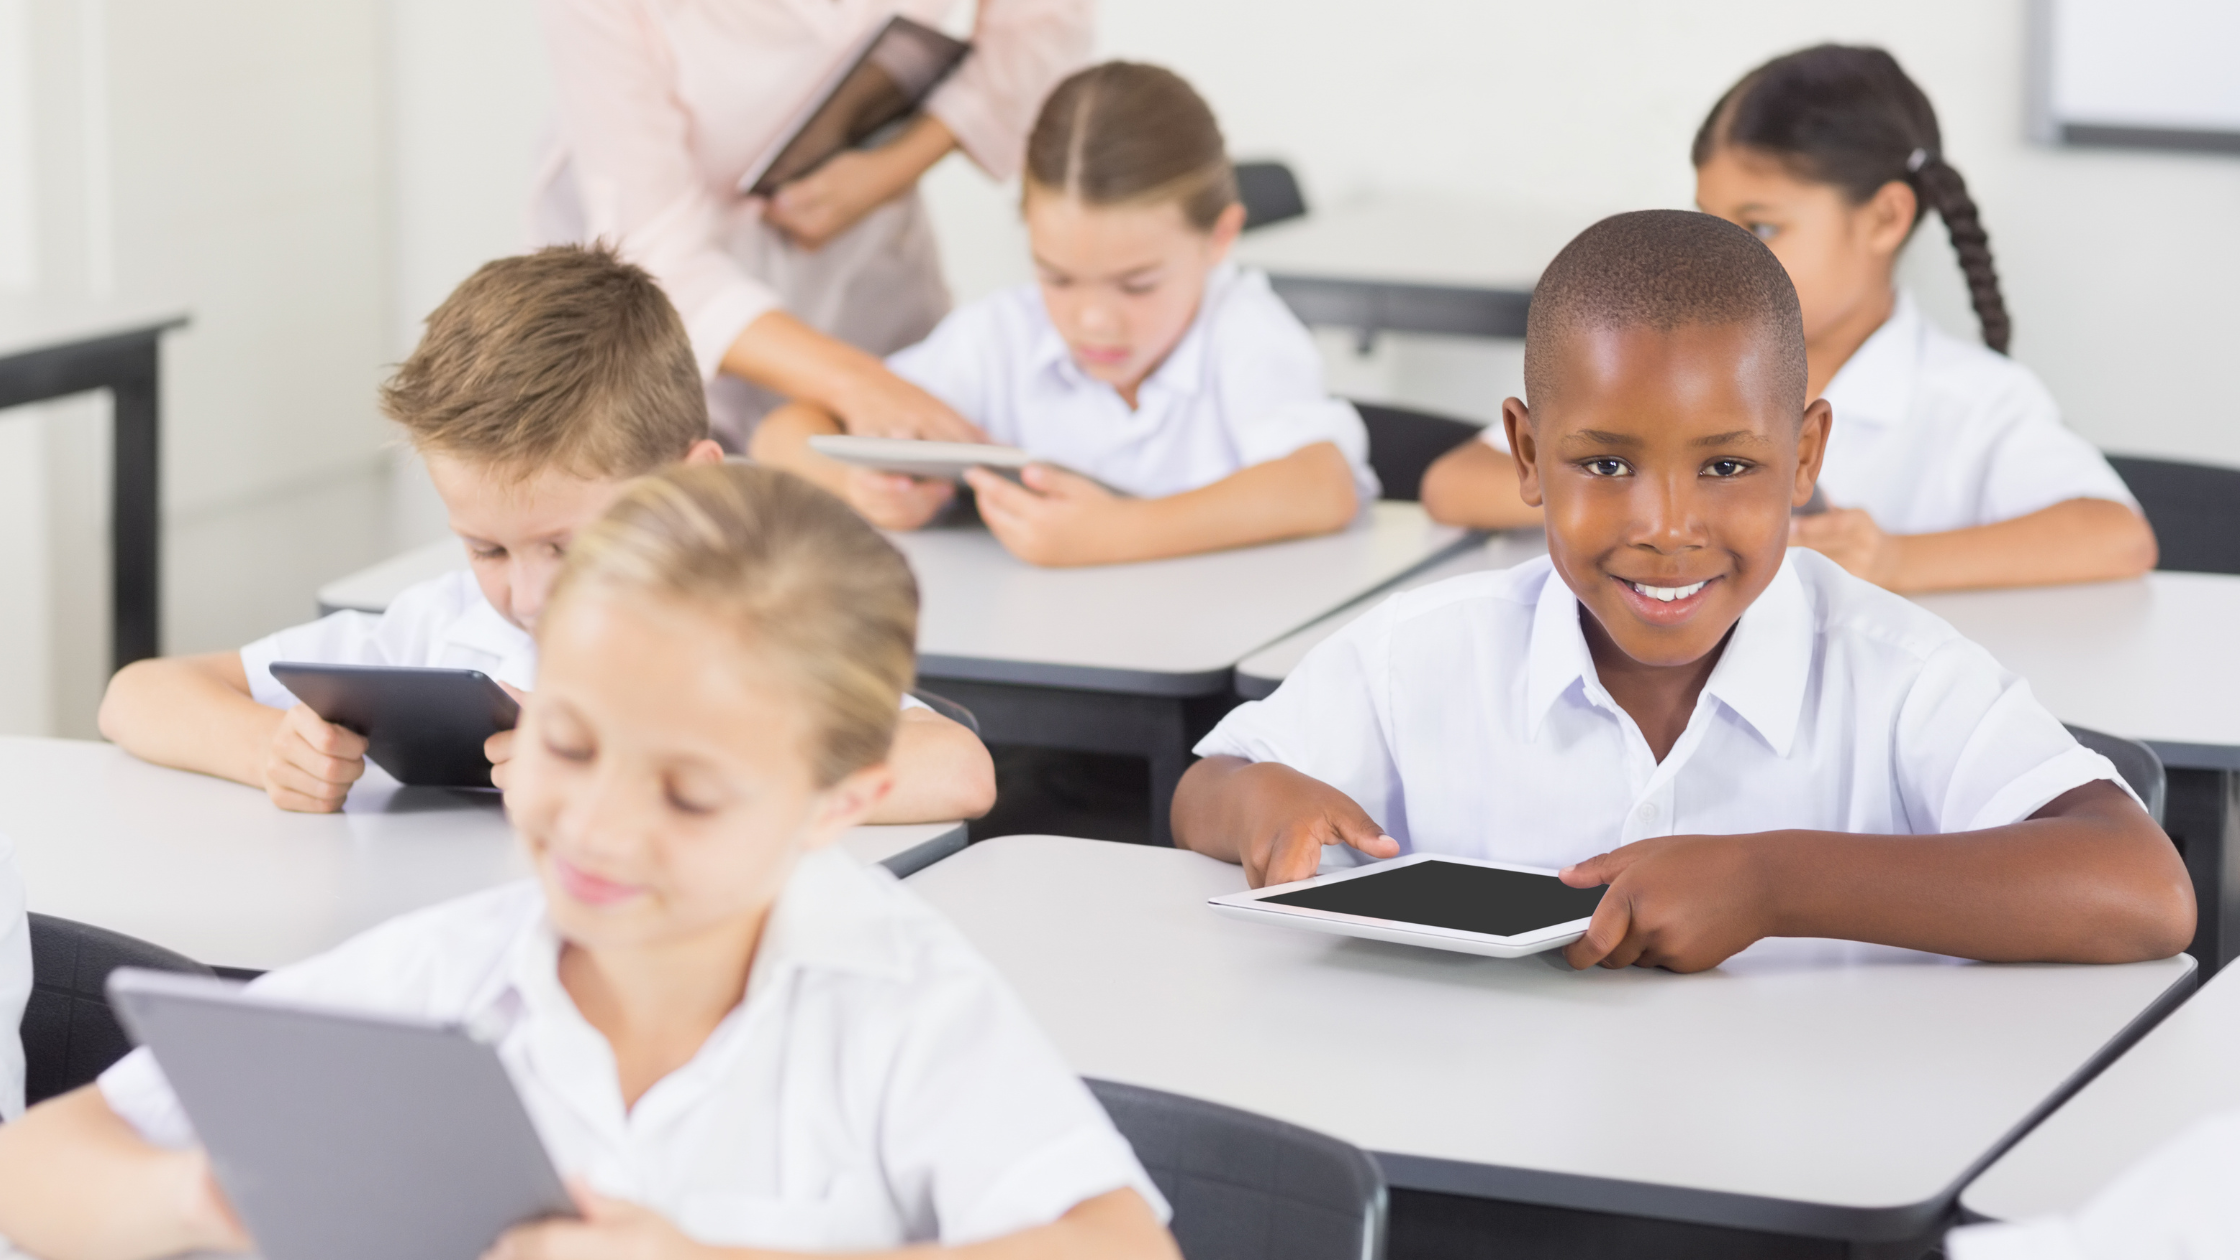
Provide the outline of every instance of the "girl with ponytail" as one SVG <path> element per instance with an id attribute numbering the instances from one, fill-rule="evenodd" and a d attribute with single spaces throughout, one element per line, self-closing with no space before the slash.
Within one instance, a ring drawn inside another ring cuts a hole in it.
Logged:
<path id="1" fill-rule="evenodd" d="M 1795 520 L 1792 541 L 1824 552 L 1855 574 L 1894 589 L 1911 591 L 2101 580 L 2137 575 L 2155 564 L 2154 536 L 2123 483 L 2096 449 L 2062 424 L 2053 399 L 2033 373 L 2006 357 L 2012 329 L 1986 230 L 1960 171 L 1947 158 L 1934 109 L 1894 59 L 1882 49 L 1824 45 L 1781 56 L 1744 76 L 1712 108 L 1693 141 L 1698 206 L 1755 232 L 1783 263 L 1799 295 L 1807 342 L 1810 396 L 1826 396 L 1836 415 L 1820 483 L 1831 510 Z M 1898 256 L 1920 221 L 1932 212 L 1942 219 L 1971 295 L 1983 344 L 1969 344 L 1933 326 L 1893 280 Z M 1441 519 L 1492 527 L 1513 524 L 1514 474 L 1505 452 L 1471 443 L 1442 461 L 1425 481 L 1424 502 Z M 1466 488 L 1457 472 L 1487 469 Z"/>

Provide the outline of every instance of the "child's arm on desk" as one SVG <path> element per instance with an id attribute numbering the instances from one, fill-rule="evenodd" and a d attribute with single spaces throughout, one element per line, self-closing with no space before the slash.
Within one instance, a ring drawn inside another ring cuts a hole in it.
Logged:
<path id="1" fill-rule="evenodd" d="M 889 762 L 894 786 L 872 810 L 865 822 L 873 824 L 943 822 L 981 817 L 995 804 L 996 786 L 991 756 L 982 741 L 965 726 L 929 709 L 909 708 L 901 713 Z"/>
<path id="2" fill-rule="evenodd" d="M 829 412 L 808 404 L 790 403 L 768 414 L 756 428 L 747 452 L 755 461 L 792 472 L 838 496 L 879 529 L 916 529 L 931 520 L 955 495 L 953 483 L 872 471 L 835 460 L 814 451 L 807 442 L 811 436 L 842 434 L 845 430 Z"/>
<path id="3" fill-rule="evenodd" d="M 1496 530 L 1541 525 L 1543 510 L 1527 505 L 1521 498 L 1517 468 L 1511 455 L 1480 440 L 1470 440 L 1441 455 L 1425 472 L 1419 496 L 1428 515 L 1439 523 L 1470 528 Z"/>
<path id="4" fill-rule="evenodd" d="M 1864 509 L 1840 509 L 1792 519 L 1792 544 L 1819 550 L 1856 576 L 1899 592 L 1994 588 L 2112 580 L 2141 576 L 2155 566 L 2159 551 L 2152 527 L 2124 503 L 2079 497 L 2013 519 L 1937 533 L 1909 535 L 1888 535 Z"/>
<path id="5" fill-rule="evenodd" d="M 1180 556 L 1331 532 L 1348 525 L 1359 508 L 1350 465 L 1333 442 L 1317 442 L 1283 457 L 1248 467 L 1200 489 L 1157 499 L 1132 499 L 1117 495 L 1085 477 L 1044 465 L 1030 465 L 1023 473 L 1024 486 L 977 468 L 965 474 L 977 495 L 982 519 L 1009 551 L 1030 563 L 1048 566 L 1106 564 Z"/>
<path id="6" fill-rule="evenodd" d="M 1242 865 L 1252 888 L 1314 876 L 1326 845 L 1346 844 L 1377 860 L 1398 856 L 1400 847 L 1346 793 L 1278 762 L 1249 762 L 1236 756 L 1216 755 L 1199 760 L 1181 779 L 1173 800 L 1171 820 L 1177 846 Z"/>
<path id="7" fill-rule="evenodd" d="M 213 1180 L 203 1152 L 163 1150 L 148 1143 L 107 1105 L 97 1086 L 87 1086 L 34 1107 L 17 1122 L 0 1127 L 0 1233 L 16 1246 L 47 1260 L 133 1260 L 191 1252 L 243 1252 L 251 1246 Z"/>
<path id="8" fill-rule="evenodd" d="M 152 763 L 222 777 L 264 790 L 280 808 L 302 812 L 338 811 L 350 787 L 364 773 L 365 738 L 324 721 L 302 703 L 282 712 L 254 701 L 239 653 L 213 653 L 200 656 L 146 659 L 118 671 L 108 686 L 96 721 L 103 736 Z"/>
<path id="9" fill-rule="evenodd" d="M 2116 963 L 2168 957 L 2185 948 L 2194 933 L 2195 906 L 2189 877 L 2171 842 L 2134 800 L 2108 781 L 2096 781 L 2068 791 L 2020 823 L 1959 834 L 1892 836 L 1796 831 L 1727 836 L 1672 836 L 1636 842 L 1566 869 L 1563 879 L 1576 887 L 1610 884 L 1585 936 L 1565 950 L 1574 967 L 1644 965 L 1689 972 L 1712 967 L 1764 936 L 1822 937 L 1871 942 L 1987 961 Z"/>

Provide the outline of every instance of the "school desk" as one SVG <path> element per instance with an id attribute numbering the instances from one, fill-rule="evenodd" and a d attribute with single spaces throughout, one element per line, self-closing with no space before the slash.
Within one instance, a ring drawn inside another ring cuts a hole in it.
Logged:
<path id="1" fill-rule="evenodd" d="M 1394 1187 L 1874 1244 L 1930 1233 L 1974 1172 L 2193 986 L 2190 957 L 2124 966 L 1987 966 L 1888 948 L 1815 940 L 1767 940 L 1711 972 L 1570 970 L 1557 954 L 1502 961 L 1234 921 L 1213 913 L 1205 899 L 1245 888 L 1242 869 L 1185 851 L 1046 836 L 991 838 L 910 878 L 908 884 L 953 920 L 1008 980 L 1077 1071 L 1254 1110 L 1352 1141 L 1375 1153 Z"/>
<path id="2" fill-rule="evenodd" d="M 0 299 L 0 409 L 106 389 L 112 396 L 111 490 L 111 657 L 113 669 L 160 653 L 160 338 L 165 331 L 186 325 L 187 316 L 173 308 L 64 304 L 24 298 Z"/>
<path id="3" fill-rule="evenodd" d="M 2229 649 L 2232 627 L 2240 624 L 2240 576 L 2155 571 L 2142 579 L 2120 582 L 1929 595 L 1916 600 L 1989 649 L 2006 666 L 2029 680 L 2040 701 L 2065 722 L 2144 741 L 2161 757 L 2170 776 L 2165 826 L 2184 851 L 2202 914 L 2194 950 L 2207 976 L 2240 951 L 2240 658 Z M 1269 695 L 1309 649 L 1374 605 L 1374 598 L 1348 607 L 1246 656 L 1237 669 L 1237 692 L 1248 699 Z M 1411 577 L 1410 584 L 1518 563 L 1524 535 L 1512 531 Z"/>
<path id="4" fill-rule="evenodd" d="M 1240 261 L 1268 272 L 1274 289 L 1307 325 L 1355 329 L 1365 350 L 1382 331 L 1512 339 L 1523 338 L 1531 289 L 1544 265 L 1594 217 L 1535 212 L 1503 204 L 1423 194 L 1388 194 L 1313 206 L 1305 217 L 1273 223 L 1241 237 L 1235 251 Z"/>
<path id="5" fill-rule="evenodd" d="M 923 686 L 973 709 L 986 741 L 1140 756 L 1150 763 L 1154 836 L 1167 839 L 1167 804 L 1196 739 L 1234 702 L 1234 666 L 1260 646 L 1470 544 L 1471 534 L 1431 523 L 1417 503 L 1379 502 L 1356 527 L 1320 537 L 1138 564 L 1056 569 L 1036 567 L 1014 558 L 978 524 L 942 527 L 889 535 L 910 562 L 920 587 L 919 672 Z M 320 589 L 321 607 L 376 610 L 407 583 L 466 562 L 455 542 L 416 551 Z"/>
<path id="6" fill-rule="evenodd" d="M 1996 1161 L 1961 1193 L 1961 1206 L 1972 1219 L 2019 1220 L 2074 1210 L 2123 1172 L 2198 1119 L 2240 1108 L 2240 968 L 2212 978 L 2190 999 Z"/>
<path id="7" fill-rule="evenodd" d="M 110 744 L 70 740 L 0 737 L 0 832 L 12 840 L 31 910 L 78 920 L 151 941 L 208 964 L 264 971 L 318 953 L 390 917 L 529 874 L 494 794 L 401 787 L 375 768 L 354 788 L 341 815 L 286 814 L 251 787 L 143 763 Z M 856 857 L 908 873 L 964 847 L 964 827 L 954 824 L 855 828 L 840 841 Z"/>

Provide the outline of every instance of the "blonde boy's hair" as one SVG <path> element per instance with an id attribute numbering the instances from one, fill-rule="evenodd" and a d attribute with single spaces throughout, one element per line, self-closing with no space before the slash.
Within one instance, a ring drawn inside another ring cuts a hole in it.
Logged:
<path id="1" fill-rule="evenodd" d="M 651 275 L 597 244 L 558 246 L 485 264 L 457 288 L 428 318 L 423 339 L 380 392 L 382 410 L 405 429 L 416 447 L 526 476 L 555 466 L 580 476 L 630 477 L 679 459 L 710 431 L 705 396 L 691 345 L 679 316 Z"/>
<path id="2" fill-rule="evenodd" d="M 798 687 L 812 713 L 811 763 L 817 783 L 823 788 L 888 757 L 903 695 L 913 678 L 918 595 L 913 575 L 897 550 L 841 500 L 788 473 L 739 462 L 671 467 L 631 483 L 604 517 L 572 542 L 540 624 L 547 625 L 572 602 L 599 592 L 649 598 L 702 611 L 736 633 L 740 641 Z"/>

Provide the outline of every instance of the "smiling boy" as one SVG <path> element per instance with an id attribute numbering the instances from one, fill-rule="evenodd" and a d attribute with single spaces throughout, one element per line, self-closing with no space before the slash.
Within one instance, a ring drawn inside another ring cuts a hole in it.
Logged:
<path id="1" fill-rule="evenodd" d="M 1611 885 L 1571 963 L 1706 969 L 1765 936 L 1841 937 L 1988 960 L 2125 961 L 2173 955 L 2191 940 L 2195 908 L 2183 863 L 2104 758 L 2080 747 L 2015 676 L 1936 617 L 1789 543 L 1789 512 L 1810 497 L 1833 420 L 1826 402 L 1807 403 L 1805 348 L 1796 294 L 1777 260 L 1750 232 L 1705 214 L 1656 210 L 1614 217 L 1583 232 L 1550 265 L 1533 294 L 1526 349 L 1527 403 L 1509 398 L 1503 410 L 1526 501 L 1546 509 L 1549 557 L 1506 571 L 1463 577 L 1398 596 L 1314 650 L 1269 700 L 1237 708 L 1206 738 L 1174 801 L 1177 843 L 1243 865 L 1256 886 L 1311 876 L 1326 855 L 1380 858 L 1418 850 L 1559 868 L 1574 886 Z"/>

